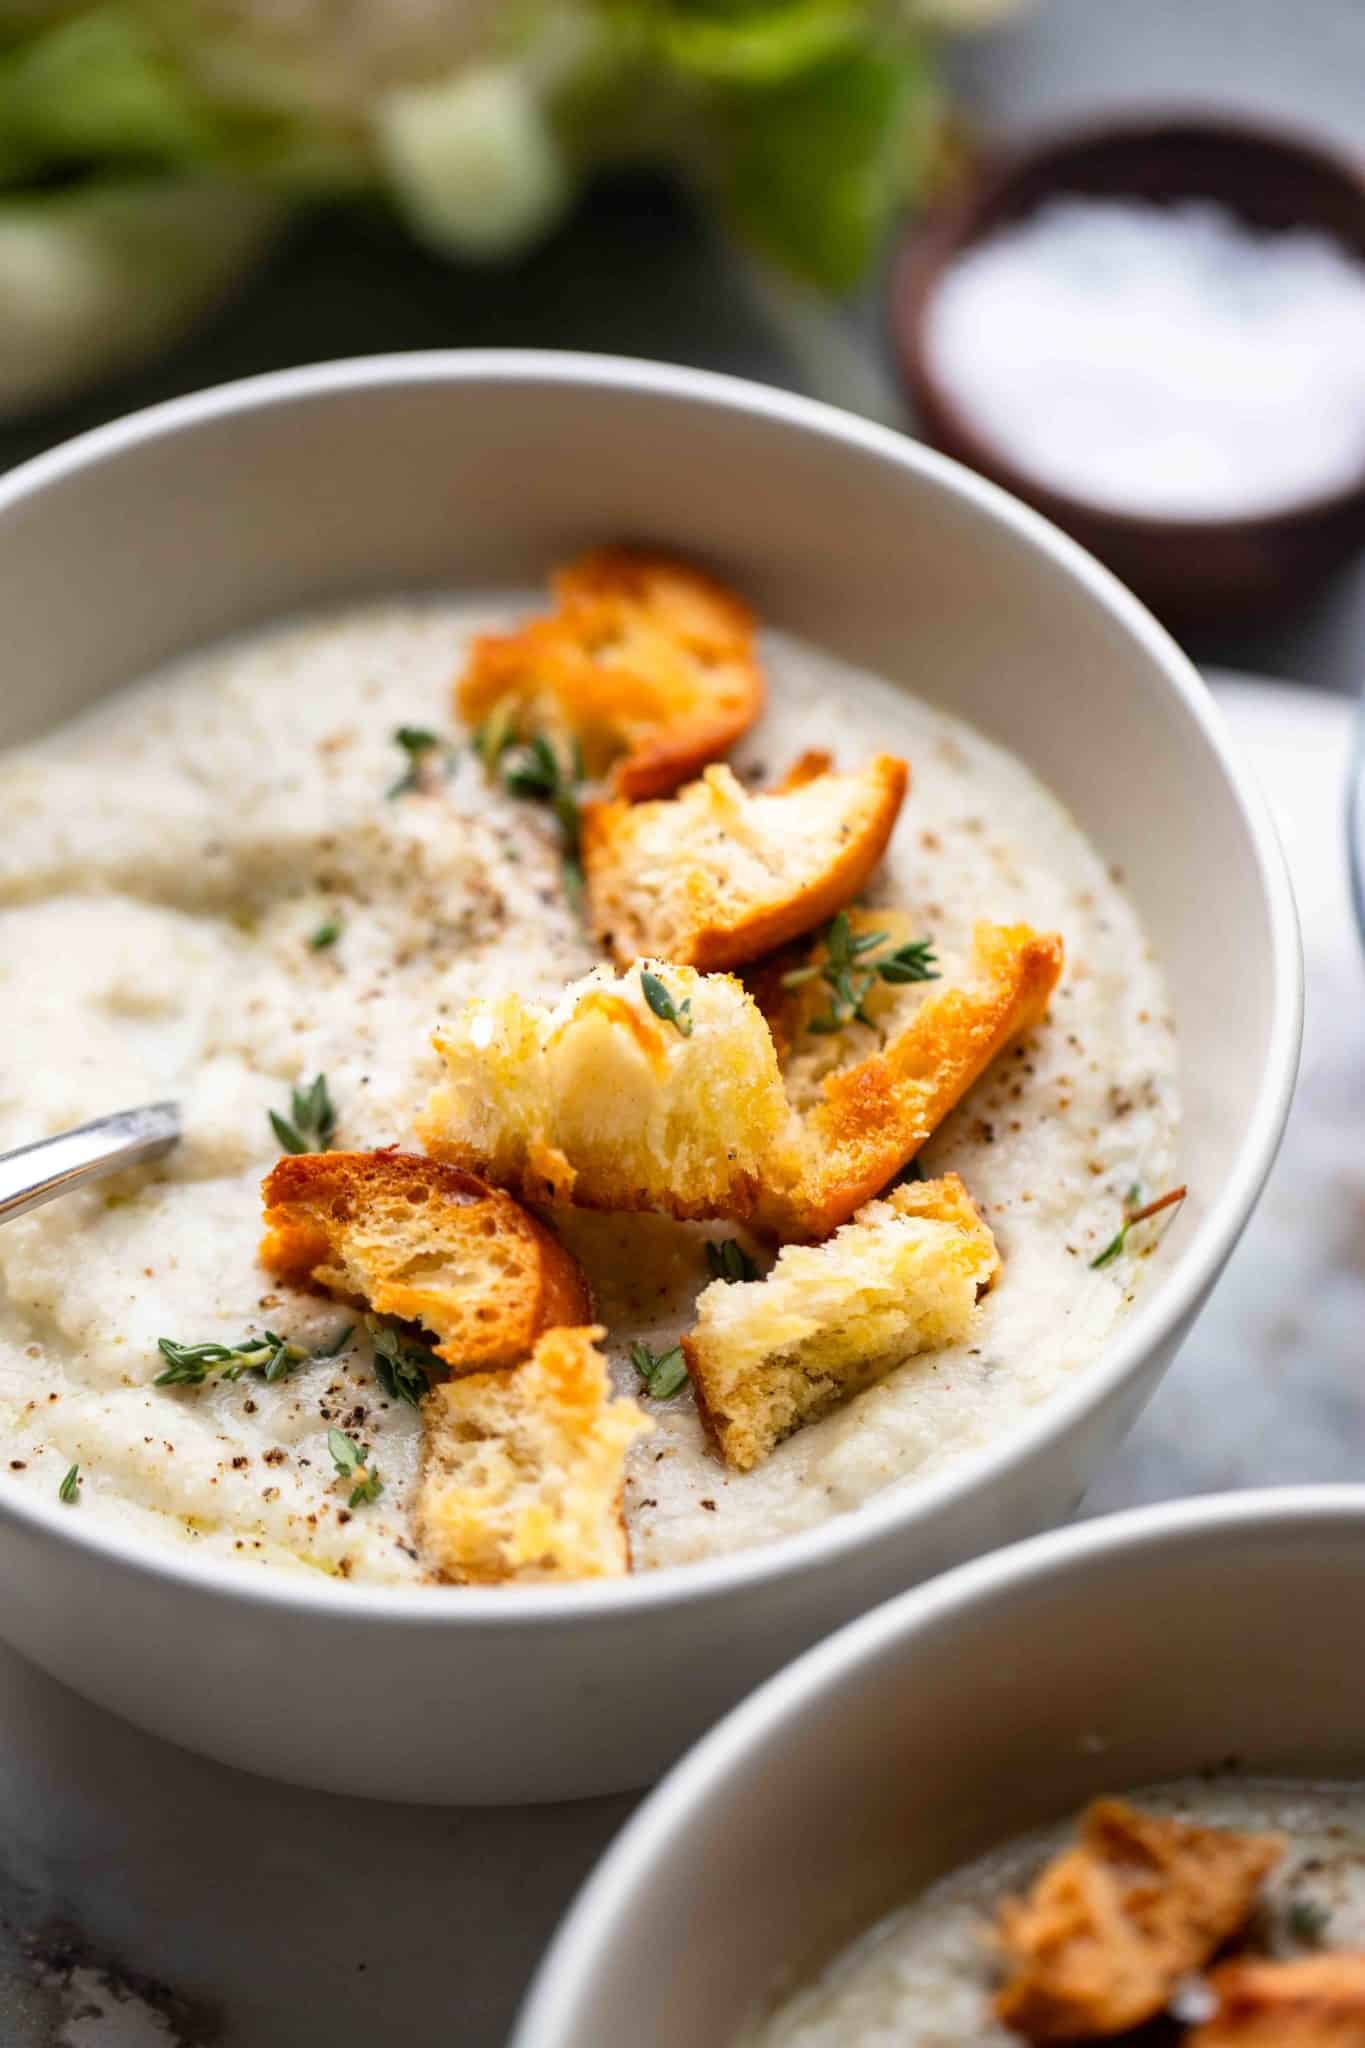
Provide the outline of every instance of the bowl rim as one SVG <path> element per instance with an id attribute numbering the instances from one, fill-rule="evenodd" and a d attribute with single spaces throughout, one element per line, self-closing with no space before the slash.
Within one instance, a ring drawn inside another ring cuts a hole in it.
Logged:
<path id="1" fill-rule="evenodd" d="M 1045 518 L 985 478 L 905 435 L 809 398 L 722 373 L 606 355 L 561 351 L 480 349 L 412 352 L 304 366 L 209 388 L 127 415 L 35 457 L 0 480 L 0 553 L 5 515 L 29 496 L 139 448 L 235 415 L 364 390 L 499 382 L 653 396 L 749 417 L 924 475 L 1027 543 L 1089 595 L 1137 641 L 1200 733 L 1242 819 L 1268 918 L 1273 1012 L 1259 1093 L 1225 1183 L 1174 1262 L 1127 1314 L 1093 1365 L 1039 1405 L 1035 1417 L 910 1488 L 891 1487 L 825 1522 L 747 1549 L 613 1579 L 559 1586 L 493 1587 L 371 1586 L 193 1556 L 124 1531 L 86 1527 L 61 1504 L 0 1491 L 0 1527 L 17 1524 L 68 1549 L 111 1560 L 142 1581 L 166 1581 L 254 1608 L 276 1608 L 410 1629 L 470 1622 L 484 1628 L 557 1627 L 742 1594 L 748 1587 L 827 1569 L 893 1533 L 907 1541 L 945 1506 L 998 1482 L 1105 1403 L 1194 1311 L 1245 1226 L 1275 1157 L 1294 1093 L 1302 1031 L 1303 979 L 1298 917 L 1285 859 L 1265 799 L 1234 755 L 1223 717 L 1187 656 L 1146 608 L 1114 575 Z"/>
<path id="2" fill-rule="evenodd" d="M 928 312 L 948 270 L 961 254 L 992 236 L 994 210 L 1020 182 L 1104 146 L 1166 141 L 1178 135 L 1221 139 L 1281 160 L 1292 158 L 1354 188 L 1362 209 L 1361 257 L 1365 260 L 1365 159 L 1293 120 L 1199 103 L 1133 105 L 1112 116 L 1041 125 L 986 158 L 982 174 L 969 190 L 903 231 L 888 268 L 881 314 L 893 361 L 927 430 L 936 436 L 945 422 L 963 458 L 1053 520 L 1104 538 L 1185 544 L 1213 538 L 1250 542 L 1290 537 L 1317 525 L 1365 513 L 1365 465 L 1357 480 L 1248 514 L 1202 518 L 1133 512 L 1070 492 L 1027 468 L 988 432 L 935 366 L 927 339 Z"/>
<path id="3" fill-rule="evenodd" d="M 1179 1550 L 1216 1532 L 1246 1537 L 1272 1530 L 1303 1534 L 1339 1527 L 1358 1538 L 1365 1562 L 1365 1483 L 1256 1488 L 1142 1505 L 1041 1534 L 960 1565 L 849 1622 L 769 1678 L 704 1735 L 643 1799 L 586 1879 L 552 1938 L 518 2012 L 507 2048 L 565 2048 L 571 2022 L 654 1871 L 668 1854 L 679 1830 L 725 1794 L 725 1788 L 753 1767 L 765 1749 L 896 1648 L 954 1614 L 1055 1578 L 1139 1556 Z"/>

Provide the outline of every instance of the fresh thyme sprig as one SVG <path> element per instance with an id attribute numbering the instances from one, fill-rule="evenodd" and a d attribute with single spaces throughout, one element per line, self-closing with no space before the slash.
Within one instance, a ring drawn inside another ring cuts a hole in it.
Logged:
<path id="1" fill-rule="evenodd" d="M 185 1345 L 164 1337 L 157 1340 L 158 1349 L 168 1364 L 152 1383 L 157 1386 L 203 1385 L 214 1368 L 221 1368 L 217 1376 L 234 1382 L 250 1371 L 271 1384 L 289 1376 L 304 1359 L 322 1360 L 336 1357 L 353 1333 L 354 1325 L 347 1325 L 328 1343 L 309 1354 L 304 1348 L 268 1329 L 257 1336 L 247 1336 L 234 1346 L 215 1342 Z"/>
<path id="2" fill-rule="evenodd" d="M 334 1427 L 327 1430 L 327 1444 L 339 1476 L 356 1480 L 347 1505 L 352 1509 L 362 1504 L 373 1502 L 384 1489 L 378 1467 L 367 1463 L 364 1451 L 342 1432 Z"/>
<path id="3" fill-rule="evenodd" d="M 1129 1189 L 1125 1199 L 1123 1219 L 1117 1233 L 1090 1263 L 1091 1270 L 1101 1270 L 1116 1261 L 1123 1253 L 1129 1231 L 1136 1225 L 1184 1201 L 1187 1191 L 1185 1184 L 1174 1188 L 1149 1203 L 1142 1205 L 1140 1188 L 1136 1184 Z"/>
<path id="4" fill-rule="evenodd" d="M 371 1314 L 365 1320 L 373 1343 L 375 1375 L 388 1397 L 418 1407 L 433 1381 L 447 1378 L 449 1369 L 428 1345 L 404 1335 Z"/>
<path id="5" fill-rule="evenodd" d="M 646 1344 L 637 1340 L 630 1345 L 630 1359 L 648 1394 L 657 1400 L 666 1400 L 679 1392 L 688 1379 L 688 1371 L 681 1345 L 676 1345 L 665 1353 L 657 1354 Z"/>
<path id="6" fill-rule="evenodd" d="M 863 1006 L 868 993 L 878 978 L 894 986 L 940 979 L 932 939 L 909 941 L 876 959 L 867 957 L 890 942 L 886 930 L 854 934 L 847 911 L 839 911 L 823 934 L 824 958 L 782 975 L 782 987 L 793 990 L 820 976 L 832 990 L 829 1010 L 808 1020 L 807 1029 L 820 1035 L 838 1032 L 854 1020 L 873 1025 Z"/>
<path id="7" fill-rule="evenodd" d="M 524 740 L 517 735 L 514 711 L 507 705 L 497 706 L 475 732 L 474 743 L 490 779 L 500 779 L 508 794 L 548 806 L 560 828 L 561 860 L 566 889 L 576 904 L 582 893 L 583 879 L 580 854 L 581 820 L 577 790 L 586 777 L 580 745 L 575 739 L 567 767 L 544 734 L 534 734 Z"/>
<path id="8" fill-rule="evenodd" d="M 165 1337 L 157 1339 L 158 1350 L 168 1363 L 152 1383 L 158 1386 L 203 1385 L 213 1368 L 222 1368 L 218 1376 L 234 1382 L 250 1370 L 272 1383 L 286 1376 L 307 1355 L 303 1349 L 272 1331 L 263 1331 L 259 1337 L 244 1337 L 236 1346 L 210 1342 L 187 1346 Z"/>
<path id="9" fill-rule="evenodd" d="M 281 1146 L 290 1154 L 310 1154 L 330 1149 L 336 1126 L 336 1113 L 330 1098 L 326 1076 L 320 1072 L 308 1087 L 291 1089 L 291 1121 L 273 1110 L 268 1113 L 271 1126 Z"/>
<path id="10" fill-rule="evenodd" d="M 61 1503 L 68 1505 L 76 1503 L 79 1497 L 80 1471 L 79 1464 L 73 1463 L 66 1472 L 58 1487 L 58 1498 Z"/>
<path id="11" fill-rule="evenodd" d="M 392 740 L 407 756 L 407 767 L 386 792 L 388 798 L 393 799 L 405 794 L 423 790 L 426 786 L 426 769 L 433 755 L 444 748 L 447 768 L 452 766 L 455 756 L 455 749 L 447 747 L 438 734 L 426 728 L 401 724 L 393 733 Z"/>
<path id="12" fill-rule="evenodd" d="M 758 1275 L 757 1265 L 736 1240 L 730 1239 L 721 1241 L 707 1241 L 705 1248 L 708 1268 L 713 1278 L 731 1283 L 755 1281 Z"/>
<path id="13" fill-rule="evenodd" d="M 651 1011 L 663 1021 L 673 1024 L 682 1037 L 691 1037 L 693 1029 L 690 997 L 678 1005 L 662 979 L 648 970 L 641 969 L 641 982 L 642 992 Z"/>

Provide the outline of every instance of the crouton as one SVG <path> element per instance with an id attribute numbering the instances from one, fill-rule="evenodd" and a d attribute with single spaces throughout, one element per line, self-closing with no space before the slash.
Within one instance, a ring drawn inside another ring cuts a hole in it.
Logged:
<path id="1" fill-rule="evenodd" d="M 437 1338 L 436 1354 L 456 1371 L 506 1366 L 525 1357 L 541 1333 L 557 1324 L 582 1323 L 592 1313 L 589 1292 L 577 1263 L 551 1233 L 511 1198 L 463 1171 L 434 1159 L 390 1149 L 364 1153 L 331 1152 L 282 1158 L 263 1182 L 266 1233 L 260 1255 L 269 1271 L 291 1284 L 312 1284 L 383 1314 L 419 1323 Z"/>
<path id="2" fill-rule="evenodd" d="M 582 813 L 582 850 L 590 918 L 602 944 L 625 966 L 644 954 L 712 971 L 751 961 L 824 922 L 863 887 L 885 851 L 907 787 L 907 764 L 891 755 L 877 755 L 857 774 L 835 774 L 826 755 L 798 762 L 796 776 L 772 791 L 750 794 L 725 765 L 714 766 L 672 799 L 634 805 L 620 801 L 589 804 Z"/>
<path id="3" fill-rule="evenodd" d="M 907 1021 L 879 1050 L 848 1065 L 806 1070 L 789 1056 L 783 1071 L 794 1110 L 784 1142 L 766 1164 L 762 1197 L 754 1214 L 758 1224 L 784 1240 L 820 1240 L 899 1173 L 1002 1049 L 1041 1020 L 1062 968 L 1062 940 L 1022 925 L 1007 927 L 978 924 L 969 976 L 960 984 L 932 984 Z M 890 1001 L 896 990 L 870 989 L 869 1000 Z M 822 1041 L 822 1061 L 838 1054 L 828 1038 Z M 805 984 L 801 999 L 812 999 Z"/>
<path id="4" fill-rule="evenodd" d="M 979 1294 L 993 1279 L 1000 1265 L 993 1238 L 956 1174 L 939 1181 L 898 1186 L 886 1199 L 865 1206 L 827 1242 L 816 1247 L 787 1245 L 765 1279 L 752 1282 L 715 1281 L 698 1297 L 696 1326 L 682 1342 L 701 1415 L 728 1464 L 746 1472 L 764 1460 L 782 1439 L 874 1384 L 911 1355 L 961 1339 L 970 1328 Z"/>
<path id="5" fill-rule="evenodd" d="M 1196 1825 L 1139 1811 L 1115 1799 L 1094 1802 L 1081 1820 L 1079 1841 L 1046 1866 L 1026 1899 L 1007 1902 L 1000 1912 L 999 1933 L 1012 1973 L 994 2001 L 999 2019 L 1031 2041 L 1042 2045 L 1121 2033 L 1162 2013 L 1181 1978 L 1203 1966 L 1249 1917 L 1262 1882 L 1283 1851 L 1279 1839 Z"/>
<path id="6" fill-rule="evenodd" d="M 747 1214 L 754 1204 L 765 1157 L 788 1109 L 770 1037 L 754 1001 L 738 980 L 649 961 L 621 978 L 604 966 L 569 987 L 553 1010 L 527 1003 L 514 995 L 472 1002 L 435 1041 L 446 1075 L 426 1107 L 418 1132 L 429 1151 L 533 1198 L 553 1198 L 608 1210 L 654 1209 L 683 1218 Z"/>
<path id="7" fill-rule="evenodd" d="M 455 692 L 459 715 L 474 725 L 497 714 L 512 735 L 576 741 L 592 778 L 610 775 L 615 794 L 632 800 L 666 794 L 726 752 L 759 716 L 765 694 L 750 611 L 732 592 L 694 569 L 661 556 L 607 548 L 585 555 L 555 575 L 558 610 L 511 633 L 478 636 Z"/>
<path id="8" fill-rule="evenodd" d="M 1231 1960 L 1210 1973 L 1209 1987 L 1219 2003 L 1217 2012 L 1187 2036 L 1187 2048 L 1365 2048 L 1365 1955 L 1354 1953 L 1325 1953 L 1277 1963 L 1251 1958 Z"/>
<path id="9" fill-rule="evenodd" d="M 557 1199 L 608 1210 L 654 1209 L 682 1218 L 751 1218 L 780 1241 L 819 1241 L 891 1181 L 1001 1049 L 1040 1019 L 1061 966 L 1061 940 L 1030 928 L 978 926 L 970 978 L 929 994 L 878 1053 L 814 1074 L 802 1057 L 780 1066 L 771 1032 L 752 994 L 730 977 L 647 960 L 620 980 L 604 967 L 571 986 L 552 1011 L 510 995 L 471 1003 L 436 1041 L 447 1078 L 429 1101 L 418 1132 L 430 1152 L 534 1199 Z M 672 1014 L 651 1007 L 645 991 L 652 985 Z M 838 1059 L 841 1046 L 827 1035 L 821 1057 Z"/>
<path id="10" fill-rule="evenodd" d="M 622 1504 L 623 1469 L 630 1445 L 654 1427 L 632 1400 L 614 1399 L 605 1361 L 595 1346 L 601 1327 L 555 1329 L 540 1337 L 529 1359 L 507 1371 L 469 1375 L 440 1385 L 423 1400 L 424 1460 L 417 1505 L 417 1536 L 432 1570 L 442 1579 L 471 1583 L 584 1579 L 620 1575 L 630 1568 Z"/>

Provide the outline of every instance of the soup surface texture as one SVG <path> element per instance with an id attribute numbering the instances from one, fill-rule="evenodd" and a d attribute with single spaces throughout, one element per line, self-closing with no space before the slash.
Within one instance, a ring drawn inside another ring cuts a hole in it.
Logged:
<path id="1" fill-rule="evenodd" d="M 518 618 L 522 602 L 382 601 L 273 627 L 182 661 L 0 762 L 0 1007 L 5 1029 L 0 1145 L 18 1145 L 118 1107 L 175 1096 L 187 1135 L 172 1158 L 38 1210 L 0 1233 L 0 1410 L 8 1446 L 2 1482 L 54 1501 L 70 1466 L 80 1466 L 71 1513 L 220 1555 L 371 1581 L 421 1580 L 409 1517 L 421 1443 L 418 1414 L 379 1386 L 363 1322 L 327 1357 L 355 1317 L 332 1302 L 272 1285 L 257 1262 L 260 1180 L 280 1151 L 268 1113 L 289 1114 L 291 1088 L 325 1074 L 341 1146 L 413 1145 L 413 1117 L 438 1075 L 430 1033 L 469 997 L 512 988 L 547 1001 L 600 958 L 566 894 L 547 811 L 490 787 L 451 710 L 451 684 L 471 632 Z M 1026 766 L 931 705 L 779 634 L 765 635 L 771 707 L 734 756 L 741 772 L 774 776 L 805 747 L 829 747 L 843 767 L 890 748 L 910 760 L 912 788 L 870 898 L 909 907 L 934 941 L 946 976 L 967 956 L 975 920 L 1023 921 L 1064 934 L 1068 962 L 1047 1024 L 992 1069 L 924 1150 L 923 1171 L 958 1170 L 995 1230 L 1005 1265 L 970 1343 L 910 1361 L 846 1408 L 794 1436 L 751 1475 L 728 1474 L 706 1443 L 689 1390 L 649 1406 L 658 1427 L 633 1453 L 625 1504 L 636 1568 L 674 1564 L 784 1536 L 933 1471 L 1008 1429 L 1094 1360 L 1141 1281 L 1147 1245 L 1093 1271 L 1134 1184 L 1153 1195 L 1173 1178 L 1178 1117 L 1175 1043 L 1161 976 L 1119 879 Z M 576 1212 L 555 1220 L 590 1274 L 620 1387 L 639 1393 L 628 1342 L 672 1345 L 707 1278 L 706 1227 Z M 157 1386 L 159 1342 L 231 1344 L 266 1327 L 311 1354 L 288 1378 L 209 1376 L 201 1385 Z M 365 1442 L 384 1491 L 352 1510 L 327 1445 L 329 1427 Z M 433 731 L 420 789 L 407 788 L 399 727 Z"/>

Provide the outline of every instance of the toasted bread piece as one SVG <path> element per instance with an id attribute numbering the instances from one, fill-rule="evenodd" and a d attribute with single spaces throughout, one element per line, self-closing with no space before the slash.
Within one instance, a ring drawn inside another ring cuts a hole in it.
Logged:
<path id="1" fill-rule="evenodd" d="M 604 966 L 571 986 L 552 1010 L 526 1003 L 514 994 L 471 1003 L 435 1042 L 445 1064 L 445 1081 L 431 1096 L 418 1130 L 429 1151 L 533 1198 L 554 1198 L 608 1210 L 654 1209 L 680 1217 L 743 1216 L 753 1207 L 764 1159 L 788 1109 L 770 1037 L 755 1003 L 737 980 L 648 961 L 621 978 Z M 676 1009 L 678 1024 L 655 1013 L 644 991 L 658 982 Z"/>
<path id="2" fill-rule="evenodd" d="M 384 1314 L 419 1323 L 437 1337 L 436 1354 L 457 1371 L 506 1366 L 525 1357 L 541 1333 L 557 1324 L 581 1323 L 592 1313 L 588 1287 L 576 1262 L 550 1232 L 511 1198 L 468 1173 L 434 1159 L 390 1149 L 364 1153 L 332 1152 L 283 1157 L 263 1182 L 266 1233 L 260 1254 L 269 1271 L 290 1284 L 313 1284 Z"/>
<path id="3" fill-rule="evenodd" d="M 699 1409 L 727 1463 L 744 1472 L 762 1462 L 782 1439 L 872 1385 L 913 1354 L 959 1340 L 969 1331 L 979 1294 L 993 1279 L 1000 1265 L 993 1237 L 956 1174 L 895 1188 L 886 1199 L 870 1203 L 823 1245 L 784 1247 L 767 1278 L 752 1282 L 715 1281 L 698 1297 L 696 1326 L 682 1343 Z"/>
<path id="4" fill-rule="evenodd" d="M 654 1427 L 631 1399 L 614 1399 L 605 1361 L 595 1346 L 602 1328 L 556 1328 L 540 1337 L 529 1359 L 508 1371 L 468 1375 L 436 1387 L 423 1401 L 424 1461 L 417 1506 L 418 1539 L 434 1572 L 443 1579 L 472 1583 L 586 1579 L 624 1574 L 630 1565 L 621 1501 L 625 1459 L 631 1444 Z"/>
<path id="5" fill-rule="evenodd" d="M 1216 2014 L 1188 2034 L 1186 2048 L 1365 2048 L 1365 1955 L 1357 1953 L 1327 1953 L 1278 1962 L 1247 1958 L 1228 1961 L 1210 1973 L 1209 1986 L 1219 2002 Z"/>
<path id="6" fill-rule="evenodd" d="M 1035 2043 L 1066 2042 L 1119 2033 L 1152 2019 L 1164 2009 L 1181 1978 L 1200 1968 L 1248 1920 L 1261 1884 L 1282 1853 L 1282 1842 L 1273 1837 L 1200 1826 L 1139 1811 L 1116 1799 L 1092 1803 L 1081 1820 L 1079 1842 L 1047 1865 L 1026 1899 L 1007 1902 L 1000 1912 L 999 1933 L 1012 1973 L 994 2001 L 1001 2021 Z"/>
<path id="7" fill-rule="evenodd" d="M 824 922 L 862 888 L 884 853 L 906 791 L 908 772 L 904 761 L 883 753 L 853 775 L 832 773 L 827 755 L 802 761 L 794 779 L 771 791 L 751 795 L 724 764 L 712 767 L 672 799 L 634 805 L 620 801 L 590 804 L 582 812 L 582 849 L 590 919 L 602 943 L 623 966 L 647 955 L 713 971 L 749 962 Z"/>
<path id="8" fill-rule="evenodd" d="M 789 1058 L 785 1071 L 794 1109 L 785 1140 L 768 1164 L 755 1220 L 784 1240 L 820 1240 L 899 1173 L 1001 1050 L 1041 1020 L 1062 968 L 1063 948 L 1060 936 L 1039 934 L 1025 925 L 1005 927 L 982 923 L 977 926 L 969 978 L 957 985 L 932 985 L 906 1024 L 877 1052 L 824 1073 L 806 1086 Z"/>
<path id="9" fill-rule="evenodd" d="M 455 691 L 459 716 L 476 725 L 495 712 L 508 717 L 517 735 L 577 740 L 588 773 L 595 778 L 610 773 L 616 794 L 632 800 L 666 794 L 726 752 L 757 718 L 765 699 L 751 613 L 737 596 L 699 571 L 663 556 L 606 548 L 587 554 L 555 575 L 559 610 L 512 633 L 479 636 Z"/>

